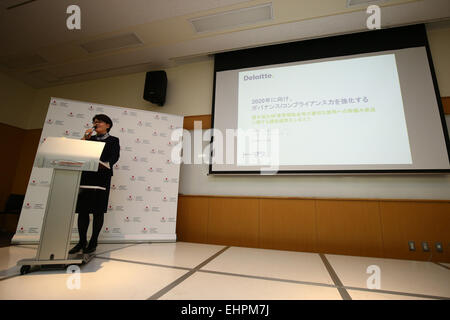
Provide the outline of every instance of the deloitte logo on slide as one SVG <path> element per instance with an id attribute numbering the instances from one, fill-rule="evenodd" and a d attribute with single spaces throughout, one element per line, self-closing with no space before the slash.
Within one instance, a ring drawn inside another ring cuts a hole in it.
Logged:
<path id="1" fill-rule="evenodd" d="M 244 75 L 244 81 L 254 80 L 267 79 L 274 77 L 271 75 L 273 74 L 262 74 L 258 75 L 252 75 L 250 76 Z"/>

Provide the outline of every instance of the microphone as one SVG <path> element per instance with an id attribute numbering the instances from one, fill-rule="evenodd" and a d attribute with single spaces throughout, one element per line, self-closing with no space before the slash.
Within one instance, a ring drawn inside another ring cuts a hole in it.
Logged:
<path id="1" fill-rule="evenodd" d="M 93 129 L 95 132 L 96 128 L 96 125 L 92 126 L 91 129 Z M 89 135 L 87 134 L 85 134 L 86 139 Z M 92 133 L 91 132 L 91 134 L 92 134 Z"/>

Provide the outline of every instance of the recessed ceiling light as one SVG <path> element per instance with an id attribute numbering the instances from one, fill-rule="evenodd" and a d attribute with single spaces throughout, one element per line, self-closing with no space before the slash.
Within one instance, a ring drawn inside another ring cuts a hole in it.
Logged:
<path id="1" fill-rule="evenodd" d="M 272 6 L 272 2 L 267 4 L 230 11 L 220 13 L 192 19 L 189 20 L 197 33 L 201 33 L 214 31 L 233 28 L 241 26 L 248 25 L 271 20 L 273 19 Z"/>

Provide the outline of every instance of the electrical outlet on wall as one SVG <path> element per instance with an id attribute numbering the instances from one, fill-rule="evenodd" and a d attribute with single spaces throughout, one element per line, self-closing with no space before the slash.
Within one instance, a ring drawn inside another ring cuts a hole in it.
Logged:
<path id="1" fill-rule="evenodd" d="M 409 243 L 408 241 L 409 251 L 414 251 L 416 250 L 415 246 L 415 242 L 413 241 L 409 241 Z"/>
<path id="2" fill-rule="evenodd" d="M 429 252 L 430 250 L 428 243 L 425 241 L 423 241 L 422 244 L 422 248 L 424 252 Z"/>
<path id="3" fill-rule="evenodd" d="M 437 242 L 435 243 L 436 251 L 439 252 L 443 252 L 443 247 L 441 242 Z"/>

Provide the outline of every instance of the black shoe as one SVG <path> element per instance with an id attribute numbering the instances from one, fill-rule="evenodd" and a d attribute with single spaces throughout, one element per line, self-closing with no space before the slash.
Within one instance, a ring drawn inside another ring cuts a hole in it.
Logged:
<path id="1" fill-rule="evenodd" d="M 83 249 L 83 253 L 86 254 L 92 253 L 96 251 L 97 243 L 95 243 L 89 242 L 89 245 L 85 248 Z"/>
<path id="2" fill-rule="evenodd" d="M 69 254 L 74 254 L 80 252 L 82 249 L 84 252 L 85 246 L 85 244 L 79 243 L 69 251 Z"/>

